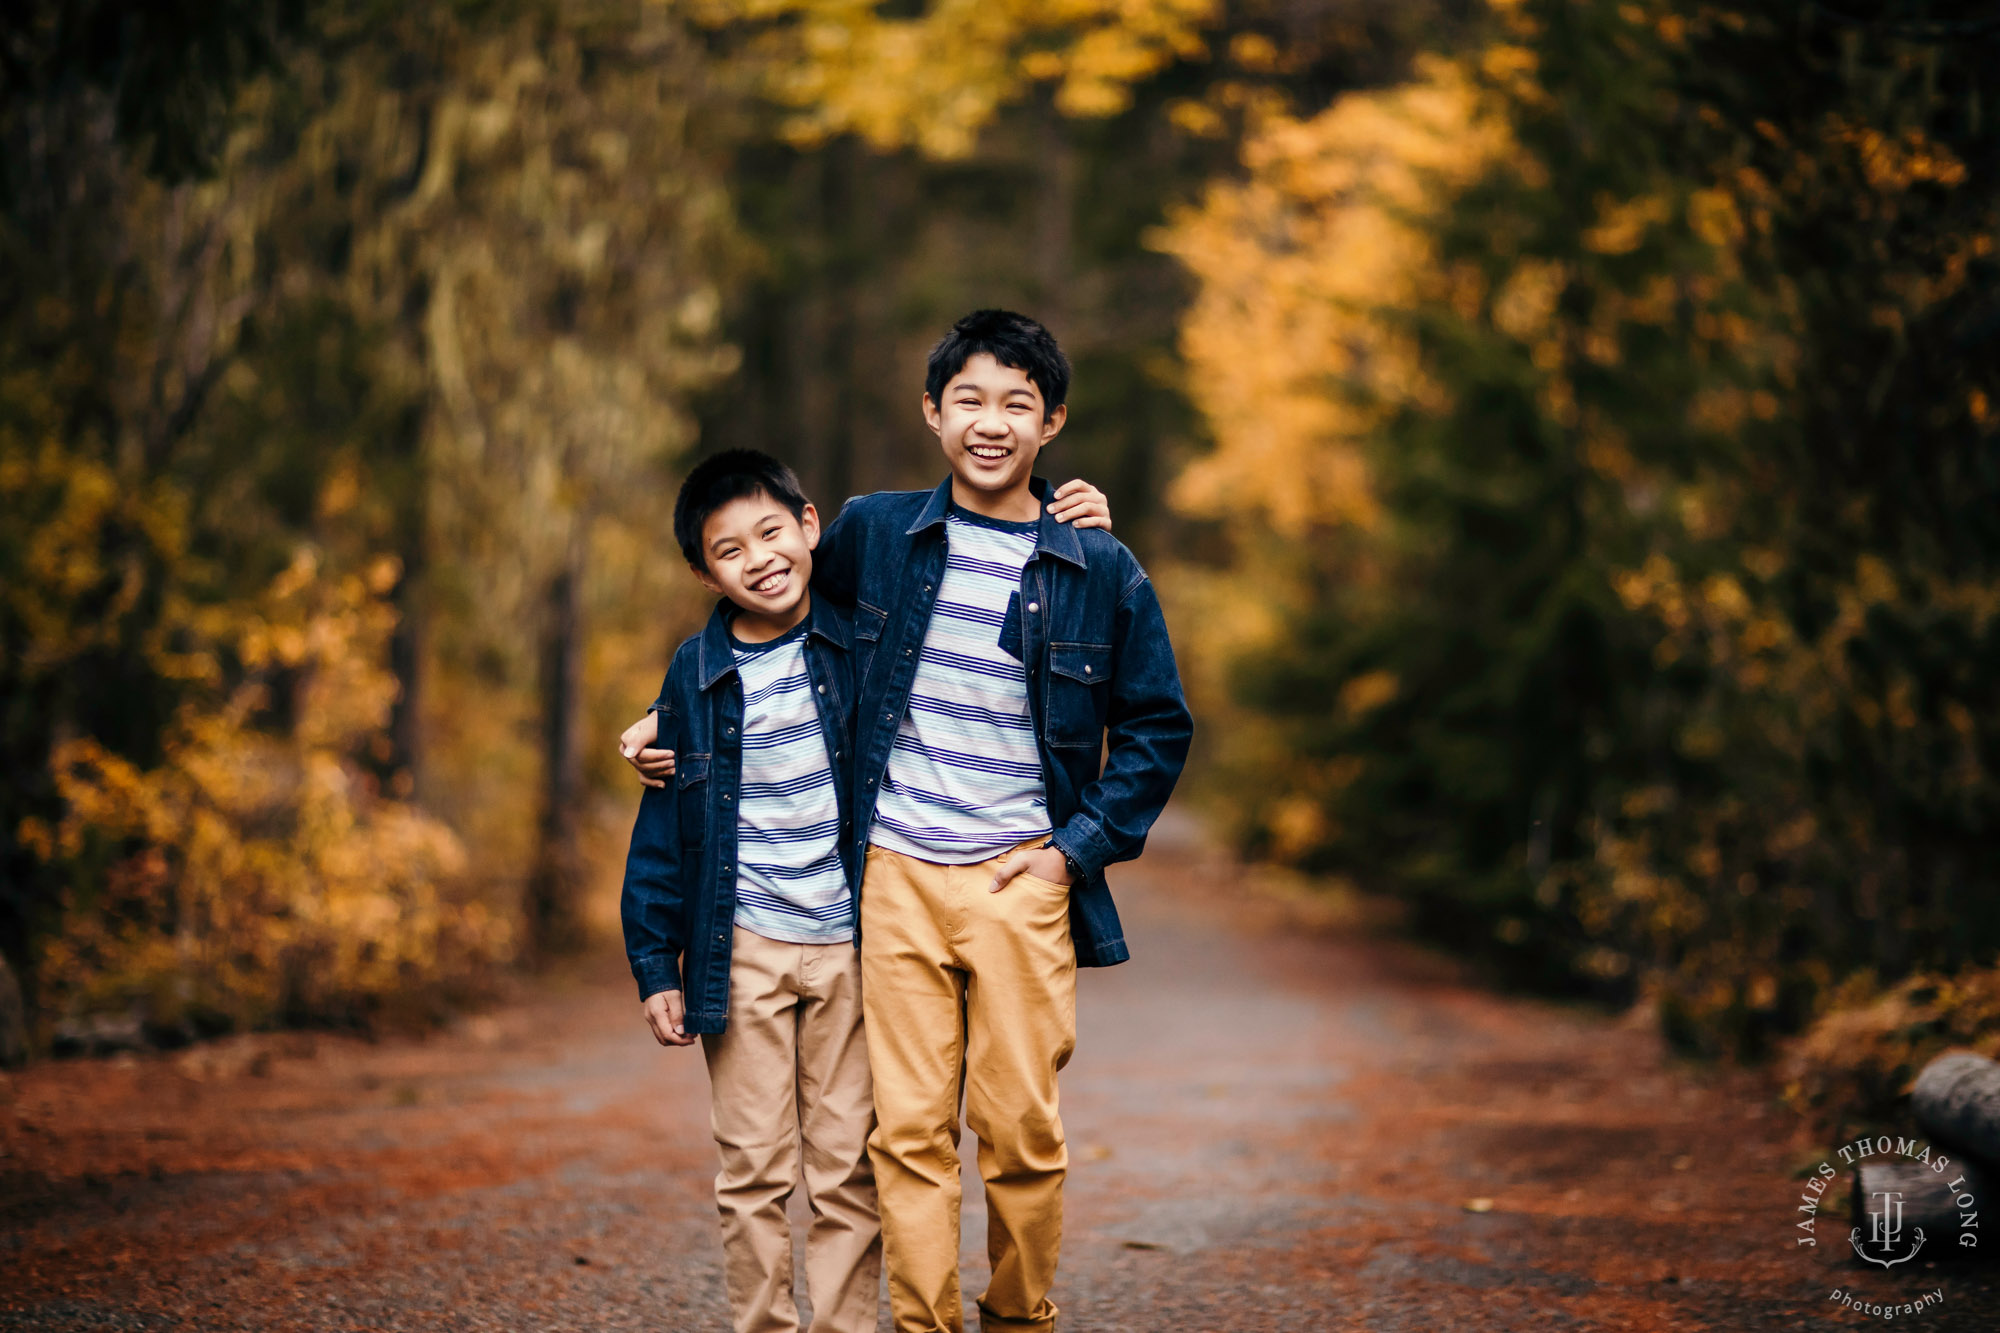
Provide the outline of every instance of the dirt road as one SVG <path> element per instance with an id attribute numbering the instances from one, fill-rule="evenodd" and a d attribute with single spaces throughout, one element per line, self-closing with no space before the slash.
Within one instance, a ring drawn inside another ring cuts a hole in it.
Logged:
<path id="1" fill-rule="evenodd" d="M 1243 895 L 1231 866 L 1189 842 L 1164 841 L 1118 880 L 1135 961 L 1083 975 L 1079 1050 L 1063 1081 L 1071 1151 L 1068 1234 L 1056 1296 L 1069 1330 L 1318 1330 L 1777 1329 L 1877 1323 L 1826 1299 L 1837 1286 L 1879 1302 L 1941 1289 L 1943 1304 L 1900 1323 L 1952 1330 L 2000 1329 L 2000 1282 L 1959 1266 L 1884 1272 L 1802 1257 L 1792 1243 L 1799 1148 L 1756 1081 L 1674 1067 L 1644 1026 L 1481 992 L 1414 949 L 1307 924 L 1285 906 Z M 0 1081 L 0 1330 L 726 1330 L 712 1200 L 705 1075 L 698 1053 L 661 1051 L 644 1032 L 619 959 L 609 956 L 592 976 L 544 988 L 430 1039 L 370 1043 L 307 1034 L 239 1039 L 175 1054 L 46 1064 Z M 984 1220 L 968 1190 L 967 1289 L 979 1290 Z M 1845 1248 L 1845 1226 L 1823 1223 L 1822 1249 Z"/>

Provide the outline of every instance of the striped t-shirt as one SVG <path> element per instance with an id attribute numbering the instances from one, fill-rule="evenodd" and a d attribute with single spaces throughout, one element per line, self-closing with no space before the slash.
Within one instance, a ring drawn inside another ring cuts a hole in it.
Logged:
<path id="1" fill-rule="evenodd" d="M 954 508 L 947 515 L 947 561 L 902 720 L 890 755 L 870 835 L 872 843 L 934 863 L 971 865 L 1050 831 L 1043 774 L 1028 698 L 1019 597 L 1023 568 L 1037 548 L 1037 523 L 1005 523 Z"/>
<path id="2" fill-rule="evenodd" d="M 734 923 L 762 937 L 786 943 L 825 943 L 852 939 L 852 905 L 840 852 L 840 819 L 836 786 L 804 656 L 805 624 L 776 639 L 760 645 L 731 640 L 744 700 L 741 779 L 737 805 L 737 902 Z"/>

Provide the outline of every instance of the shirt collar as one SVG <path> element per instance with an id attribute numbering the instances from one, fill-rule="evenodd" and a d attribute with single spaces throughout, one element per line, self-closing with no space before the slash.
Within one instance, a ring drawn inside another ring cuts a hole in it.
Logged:
<path id="1" fill-rule="evenodd" d="M 735 607 L 726 599 L 719 599 L 701 633 L 698 662 L 699 687 L 705 691 L 736 669 L 736 660 L 728 627 L 729 618 Z M 822 597 L 813 597 L 805 622 L 807 637 L 816 636 L 846 650 L 851 645 L 846 628 L 837 612 L 831 609 Z"/>
<path id="2" fill-rule="evenodd" d="M 1088 568 L 1082 544 L 1073 525 L 1053 519 L 1046 507 L 1051 487 L 1043 477 L 1031 477 L 1030 488 L 1041 505 L 1038 522 L 1038 552 L 1053 555 L 1081 568 Z M 930 495 L 918 517 L 907 530 L 907 535 L 913 535 L 927 528 L 944 523 L 952 502 L 952 478 L 947 476 Z"/>
<path id="3" fill-rule="evenodd" d="M 943 523 L 951 505 L 953 479 L 948 475 L 932 492 L 920 514 L 906 531 L 906 535 L 913 535 L 929 527 Z"/>

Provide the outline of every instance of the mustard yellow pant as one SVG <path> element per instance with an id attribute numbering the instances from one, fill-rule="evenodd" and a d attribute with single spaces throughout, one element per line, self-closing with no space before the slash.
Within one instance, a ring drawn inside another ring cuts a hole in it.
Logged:
<path id="1" fill-rule="evenodd" d="M 964 1323 L 959 1277 L 960 1215 L 959 1105 L 979 1141 L 978 1163 L 986 1194 L 991 1281 L 978 1303 L 984 1332 L 1054 1329 L 1057 1310 L 1048 1298 L 1059 1258 L 1067 1151 L 1058 1109 L 1057 1075 L 1073 1051 L 1075 1036 L 1075 959 L 1068 926 L 1068 888 L 1024 875 L 997 894 L 988 890 L 998 860 L 960 867 L 935 864 L 879 848 L 869 851 L 861 901 L 863 998 L 878 1121 L 869 1143 L 881 1206 L 890 1302 L 897 1333 L 963 1333 Z"/>
<path id="2" fill-rule="evenodd" d="M 805 1245 L 805 1277 L 813 1314 L 810 1333 L 875 1333 L 881 1253 L 875 1194 L 866 1144 L 874 1120 L 860 1000 L 860 968 L 852 941 L 808 946 L 771 941 L 737 926 L 733 933 L 728 1029 L 702 1038 L 712 1086 L 712 1120 L 721 1163 L 715 1187 L 724 1245 L 725 1277 L 735 1333 L 792 1333 L 800 1327 L 794 1290 L 792 1233 L 785 1209 L 796 1180 L 803 1180 L 812 1214 Z"/>

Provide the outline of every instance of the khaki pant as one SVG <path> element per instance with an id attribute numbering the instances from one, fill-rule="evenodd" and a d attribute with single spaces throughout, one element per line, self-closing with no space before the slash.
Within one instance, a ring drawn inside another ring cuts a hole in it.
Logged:
<path id="1" fill-rule="evenodd" d="M 874 1333 L 882 1252 L 875 1192 L 865 1146 L 872 1124 L 871 1084 L 862 1029 L 859 962 L 852 942 L 805 946 L 775 942 L 738 927 L 734 932 L 727 1031 L 702 1037 L 712 1088 L 712 1122 L 721 1160 L 716 1189 L 724 1247 L 726 1284 L 736 1333 L 790 1333 L 800 1326 L 793 1294 L 792 1237 L 785 1207 L 801 1175 L 813 1216 L 806 1237 L 805 1267 L 813 1333 Z"/>
<path id="2" fill-rule="evenodd" d="M 876 847 L 868 855 L 861 910 L 866 1027 L 879 1121 L 869 1144 L 881 1197 L 891 1308 L 898 1333 L 961 1333 L 959 1103 L 963 1093 L 966 1121 L 979 1140 L 978 1161 L 988 1206 L 991 1282 L 978 1303 L 985 1332 L 1053 1329 L 1057 1309 L 1048 1299 L 1059 1257 L 1067 1150 L 1058 1112 L 1057 1074 L 1070 1057 L 1075 1037 L 1075 959 L 1068 925 L 1068 888 L 1023 874 L 996 895 L 988 888 L 999 858 L 971 866 L 944 866 Z"/>

